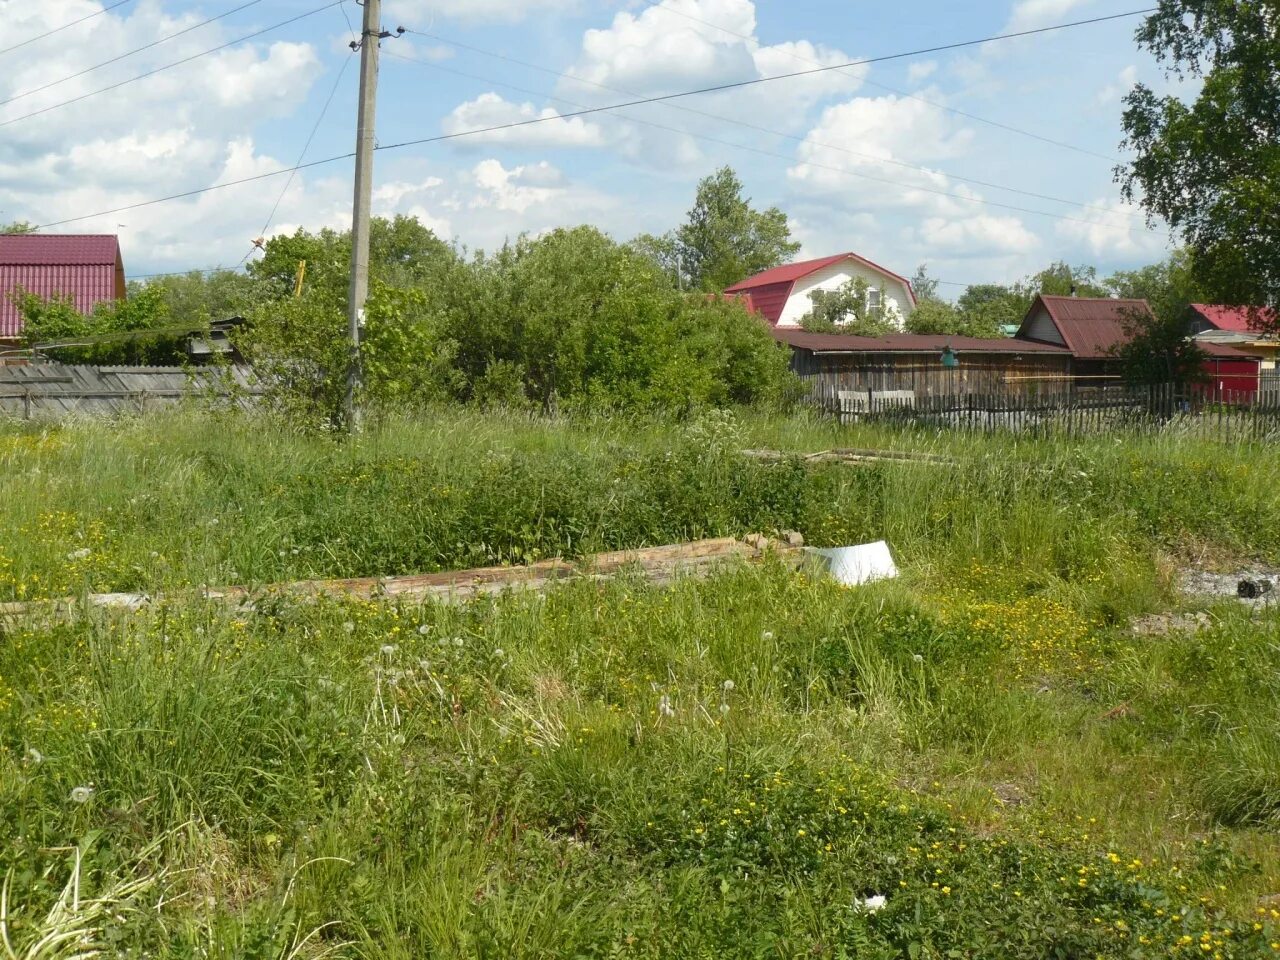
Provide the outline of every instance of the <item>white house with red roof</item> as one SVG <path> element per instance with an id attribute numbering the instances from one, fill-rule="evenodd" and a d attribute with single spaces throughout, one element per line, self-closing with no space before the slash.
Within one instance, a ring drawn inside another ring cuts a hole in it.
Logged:
<path id="1" fill-rule="evenodd" d="M 775 328 L 797 328 L 813 306 L 810 295 L 817 290 L 833 291 L 852 280 L 861 279 L 867 282 L 868 307 L 881 307 L 886 315 L 901 324 L 915 308 L 916 298 L 908 280 L 855 253 L 849 252 L 772 268 L 726 288 L 725 295 L 744 301 L 749 308 L 763 317 Z"/>

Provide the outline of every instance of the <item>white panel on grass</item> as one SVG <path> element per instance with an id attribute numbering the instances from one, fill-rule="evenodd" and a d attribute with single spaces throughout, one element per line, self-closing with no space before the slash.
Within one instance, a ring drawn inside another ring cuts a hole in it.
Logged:
<path id="1" fill-rule="evenodd" d="M 878 541 L 870 544 L 833 548 L 809 548 L 809 554 L 818 557 L 833 578 L 843 585 L 856 586 L 875 580 L 893 578 L 899 573 L 886 542 Z"/>

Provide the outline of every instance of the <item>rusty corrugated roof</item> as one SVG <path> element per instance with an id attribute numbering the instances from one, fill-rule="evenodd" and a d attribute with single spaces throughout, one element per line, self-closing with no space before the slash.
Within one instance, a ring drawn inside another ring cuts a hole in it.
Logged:
<path id="1" fill-rule="evenodd" d="M 891 334 L 881 337 L 817 333 L 791 328 L 774 328 L 771 332 L 776 339 L 794 347 L 820 353 L 939 353 L 948 346 L 956 353 L 987 353 L 1018 354 L 1027 353 L 1069 355 L 1068 348 L 1033 341 L 1008 338 L 991 339 L 939 334 Z"/>
<path id="2" fill-rule="evenodd" d="M 1024 338 L 1028 323 L 1042 305 L 1073 355 L 1079 359 L 1101 359 L 1113 356 L 1113 350 L 1129 340 L 1123 324 L 1128 314 L 1135 313 L 1151 316 L 1150 307 L 1145 299 L 1082 298 L 1039 294 L 1033 302 L 1019 330 L 1018 339 Z"/>
<path id="3" fill-rule="evenodd" d="M 112 235 L 66 235 L 20 234 L 16 235 L 0 235 L 0 337 L 15 337 L 21 335 L 22 321 L 10 295 L 20 289 L 48 298 L 58 295 L 70 295 L 81 312 L 90 312 L 100 301 L 124 298 L 125 284 L 118 238 Z"/>

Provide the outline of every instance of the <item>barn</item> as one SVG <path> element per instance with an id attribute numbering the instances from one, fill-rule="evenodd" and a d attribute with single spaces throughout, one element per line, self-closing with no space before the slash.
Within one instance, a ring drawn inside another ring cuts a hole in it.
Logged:
<path id="1" fill-rule="evenodd" d="M 914 397 L 975 394 L 999 394 L 1014 391 L 1035 394 L 1068 392 L 1071 352 L 1065 347 L 1006 338 L 985 339 L 948 335 L 893 334 L 881 337 L 825 334 L 778 327 L 772 331 L 775 338 L 791 347 L 791 369 L 820 396 L 865 391 L 874 394 L 910 394 Z"/>
<path id="2" fill-rule="evenodd" d="M 81 313 L 90 313 L 99 302 L 124 299 L 126 295 L 125 275 L 118 238 L 113 235 L 73 235 L 17 234 L 0 236 L 0 340 L 15 340 L 22 335 L 22 318 L 13 300 L 14 293 L 25 291 L 49 299 L 59 295 L 71 297 Z"/>

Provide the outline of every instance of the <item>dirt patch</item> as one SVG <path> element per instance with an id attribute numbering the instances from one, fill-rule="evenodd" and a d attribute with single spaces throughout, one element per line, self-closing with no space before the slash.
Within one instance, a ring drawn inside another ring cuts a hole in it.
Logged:
<path id="1" fill-rule="evenodd" d="M 1134 634 L 1140 636 L 1164 636 L 1174 633 L 1196 632 L 1211 627 L 1214 620 L 1205 612 L 1176 614 L 1172 613 L 1154 614 L 1133 619 L 1131 629 Z"/>

